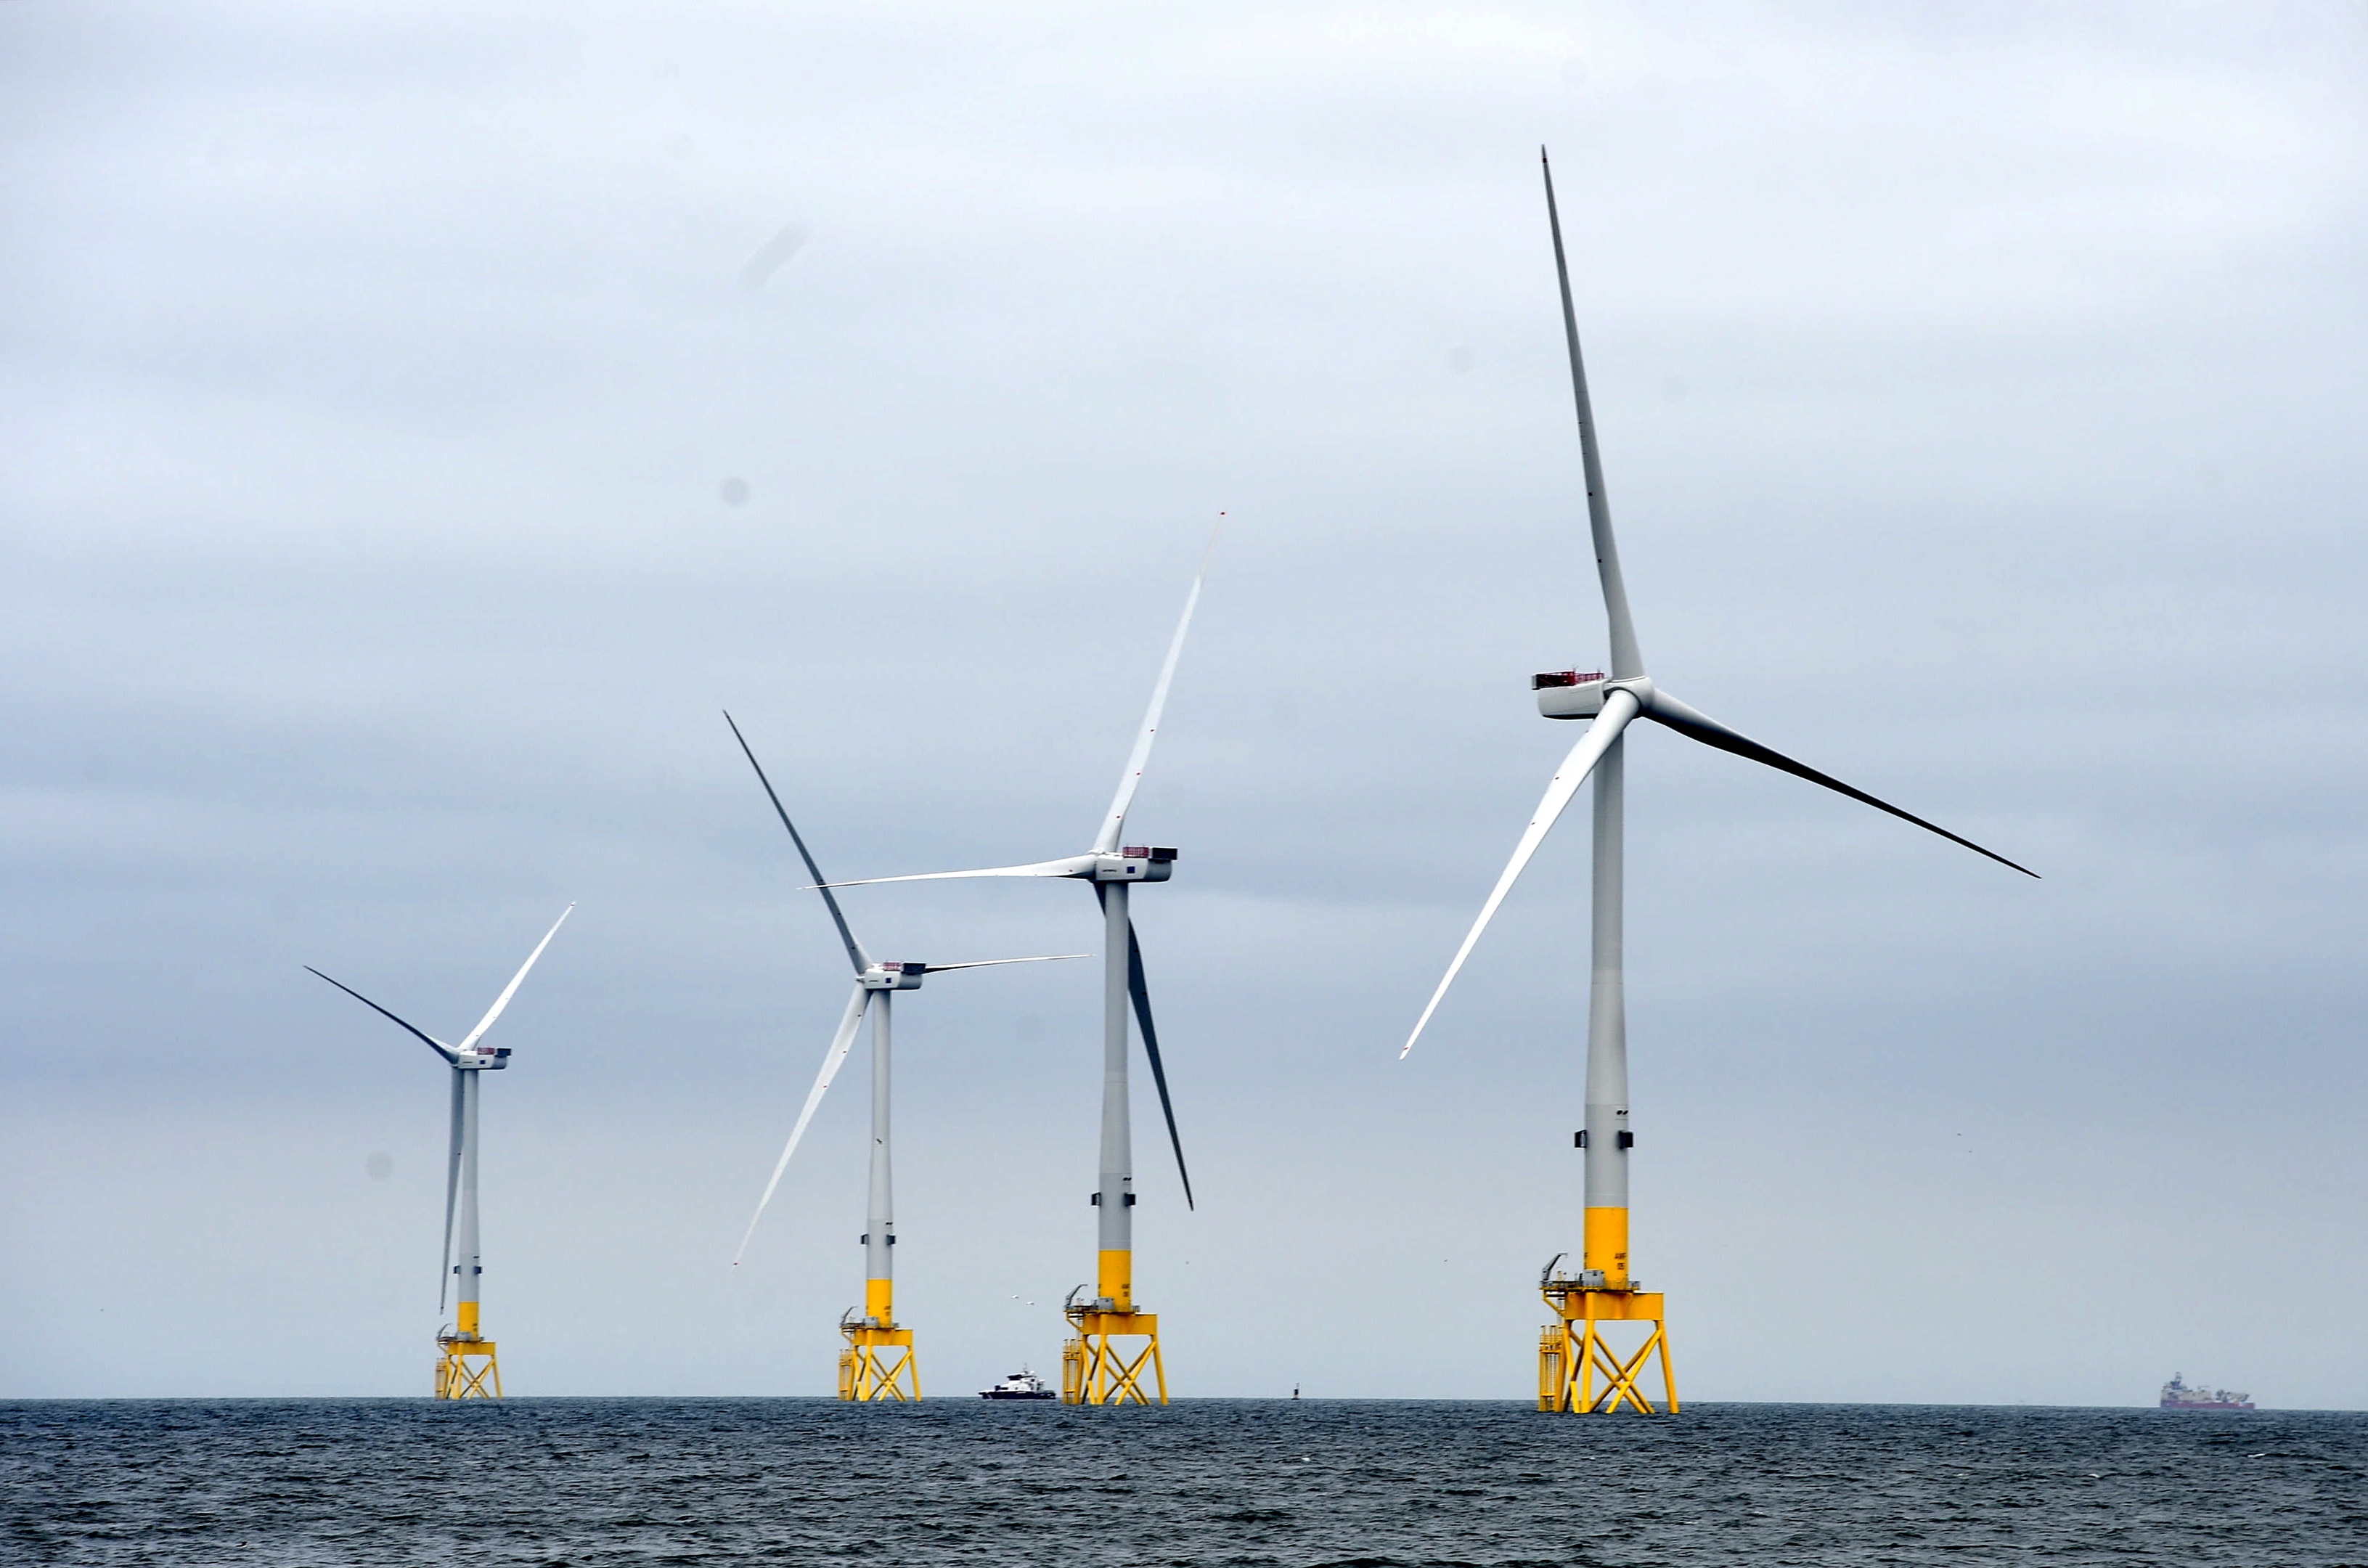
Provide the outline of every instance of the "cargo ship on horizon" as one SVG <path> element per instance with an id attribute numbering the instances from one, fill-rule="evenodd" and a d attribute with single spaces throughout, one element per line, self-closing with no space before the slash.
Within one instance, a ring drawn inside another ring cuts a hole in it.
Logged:
<path id="1" fill-rule="evenodd" d="M 2192 1411 L 2252 1411 L 2256 1408 L 2247 1392 L 2207 1389 L 2184 1384 L 2183 1374 L 2175 1374 L 2161 1389 L 2159 1407 L 2165 1410 Z"/>

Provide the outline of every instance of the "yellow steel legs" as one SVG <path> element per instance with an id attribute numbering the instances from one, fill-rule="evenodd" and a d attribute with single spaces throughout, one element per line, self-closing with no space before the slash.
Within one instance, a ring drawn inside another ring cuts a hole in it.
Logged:
<path id="1" fill-rule="evenodd" d="M 1166 1404 L 1168 1401 L 1156 1314 L 1136 1311 L 1132 1299 L 1131 1252 L 1104 1250 L 1099 1256 L 1098 1300 L 1088 1304 L 1070 1303 L 1064 1312 L 1077 1335 L 1064 1345 L 1062 1358 L 1062 1401 L 1066 1404 L 1154 1403 Z M 1151 1388 L 1145 1388 L 1144 1374 L 1149 1373 Z"/>
<path id="2" fill-rule="evenodd" d="M 441 1353 L 435 1365 L 434 1399 L 502 1398 L 495 1343 L 479 1336 L 479 1303 L 472 1301 L 459 1302 L 459 1322 L 454 1333 L 438 1335 L 437 1342 Z"/>
<path id="3" fill-rule="evenodd" d="M 495 1343 L 489 1340 L 467 1341 L 441 1335 L 438 1342 L 443 1352 L 435 1364 L 435 1399 L 501 1398 L 502 1392 Z"/>
<path id="4" fill-rule="evenodd" d="M 1594 1290 L 1559 1279 L 1545 1286 L 1545 1298 L 1561 1320 L 1545 1326 L 1540 1335 L 1538 1409 L 1550 1412 L 1602 1413 L 1629 1408 L 1641 1414 L 1675 1413 L 1679 1410 L 1660 1294 Z M 1610 1323 L 1640 1323 L 1648 1326 L 1643 1341 L 1623 1350 L 1603 1328 Z M 1654 1404 L 1649 1385 L 1638 1386 L 1657 1354 L 1662 1403 Z"/>
<path id="5" fill-rule="evenodd" d="M 848 1346 L 841 1352 L 838 1363 L 838 1397 L 843 1401 L 920 1401 L 921 1395 L 913 1331 L 895 1326 L 893 1311 L 893 1281 L 871 1278 L 866 1285 L 866 1313 L 860 1321 L 851 1314 L 839 1324 Z"/>
<path id="6" fill-rule="evenodd" d="M 1133 1312 L 1113 1312 L 1073 1306 L 1066 1313 L 1078 1336 L 1064 1344 L 1062 1364 L 1062 1400 L 1067 1404 L 1153 1403 L 1167 1404 L 1168 1397 L 1158 1338 L 1156 1314 Z M 1121 1346 L 1117 1340 L 1142 1340 L 1139 1349 Z M 1144 1387 L 1144 1373 L 1149 1372 L 1154 1388 Z"/>
<path id="7" fill-rule="evenodd" d="M 1541 1331 L 1538 1409 L 1551 1412 L 1600 1413 L 1629 1408 L 1642 1414 L 1676 1413 L 1679 1408 L 1668 1347 L 1663 1295 L 1639 1291 L 1628 1274 L 1627 1210 L 1592 1207 L 1586 1213 L 1584 1267 L 1577 1278 L 1551 1270 L 1541 1281 L 1542 1294 L 1558 1318 Z M 1624 1345 L 1603 1331 L 1609 1324 L 1637 1324 L 1646 1327 L 1642 1341 Z M 1656 1406 L 1641 1382 L 1657 1357 L 1661 1403 Z"/>
<path id="8" fill-rule="evenodd" d="M 870 1329 L 855 1324 L 842 1324 L 849 1346 L 840 1353 L 838 1370 L 838 1398 L 847 1401 L 917 1401 L 921 1398 L 912 1330 Z"/>

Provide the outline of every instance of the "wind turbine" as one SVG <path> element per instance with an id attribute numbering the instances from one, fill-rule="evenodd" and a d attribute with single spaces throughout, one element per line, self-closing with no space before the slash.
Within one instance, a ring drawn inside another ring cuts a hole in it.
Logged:
<path id="1" fill-rule="evenodd" d="M 1063 1401 L 1067 1403 L 1150 1403 L 1143 1379 L 1149 1372 L 1160 1404 L 1168 1401 L 1156 1314 L 1138 1310 L 1132 1289 L 1133 1166 L 1129 1074 L 1129 1011 L 1140 1030 L 1189 1208 L 1194 1205 L 1149 1002 L 1141 949 L 1129 912 L 1132 887 L 1170 880 L 1176 848 L 1121 845 L 1127 815 L 1144 772 L 1205 574 L 1209 552 L 1204 551 L 1159 674 L 1144 722 L 1110 805 L 1087 852 L 1058 860 L 972 870 L 874 879 L 836 885 L 982 878 L 1049 878 L 1084 881 L 1092 886 L 1102 911 L 1105 933 L 1103 1088 L 1098 1186 L 1090 1199 L 1099 1212 L 1096 1295 L 1081 1303 L 1082 1285 L 1072 1290 L 1063 1311 L 1076 1334 L 1063 1351 Z M 1113 1342 L 1140 1339 L 1139 1348 Z"/>
<path id="2" fill-rule="evenodd" d="M 325 973 L 305 965 L 309 971 L 384 1017 L 434 1050 L 452 1069 L 447 1197 L 438 1307 L 439 1313 L 457 1276 L 458 1324 L 438 1332 L 437 1342 L 441 1352 L 435 1369 L 435 1399 L 501 1398 L 495 1342 L 481 1336 L 480 1306 L 481 1255 L 478 1200 L 480 1074 L 507 1068 L 511 1051 L 480 1043 L 575 906 L 571 902 L 475 1026 L 458 1045 L 448 1045 Z M 453 1254 L 456 1211 L 460 1242 L 458 1257 Z"/>
<path id="3" fill-rule="evenodd" d="M 839 1359 L 838 1397 L 847 1401 L 921 1399 L 913 1330 L 898 1326 L 894 1314 L 893 1247 L 894 1244 L 890 1115 L 892 999 L 895 992 L 918 990 L 928 973 L 1087 956 L 1079 954 L 940 964 L 873 960 L 854 935 L 832 891 L 744 736 L 727 711 L 726 718 L 830 914 L 855 972 L 856 984 L 824 1062 L 733 1260 L 737 1267 L 801 1139 L 847 1055 L 868 1010 L 872 1019 L 871 1142 L 867 1207 L 865 1303 L 860 1318 L 850 1308 L 838 1325 L 848 1344 Z"/>
<path id="4" fill-rule="evenodd" d="M 1539 1407 L 1544 1411 L 1654 1410 L 1636 1381 L 1657 1349 L 1665 1408 L 1678 1409 L 1660 1294 L 1642 1292 L 1629 1269 L 1628 1163 L 1631 1149 L 1622 983 L 1624 731 L 1634 719 L 1645 717 L 1692 739 L 1809 780 L 1918 825 L 2029 876 L 2037 875 L 1996 853 L 1746 737 L 1661 690 L 1646 673 L 1632 621 L 1611 521 L 1551 176 L 1542 148 L 1546 196 L 1578 426 L 1590 528 L 1609 629 L 1609 672 L 1546 672 L 1532 678 L 1541 711 L 1547 719 L 1592 721 L 1554 776 L 1541 804 L 1399 1055 L 1409 1052 L 1501 903 L 1583 781 L 1593 774 L 1592 975 L 1583 1132 L 1585 1207 L 1581 1267 L 1576 1278 L 1556 1270 L 1560 1254 L 1541 1273 L 1541 1290 L 1558 1318 L 1541 1334 Z M 1646 1338 L 1633 1352 L 1613 1349 L 1598 1324 L 1622 1321 L 1651 1324 Z"/>

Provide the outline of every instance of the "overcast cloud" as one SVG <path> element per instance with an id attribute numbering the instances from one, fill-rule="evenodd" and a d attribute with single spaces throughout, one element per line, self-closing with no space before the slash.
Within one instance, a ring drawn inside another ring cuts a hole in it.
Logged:
<path id="1" fill-rule="evenodd" d="M 1573 735 L 1535 717 L 1526 676 L 1602 655 L 1535 153 L 1553 146 L 1629 589 L 1656 676 L 1721 720 L 2043 871 L 2036 883 L 1857 804 L 1648 727 L 1630 751 L 1630 944 L 1637 1269 L 1668 1298 L 1690 1398 L 2138 1403 L 2176 1369 L 2280 1406 L 2363 1406 L 2362 732 L 2363 14 L 2354 6 L 1077 6 L 80 5 L 0 6 L 0 1007 L 6 1082 L 0 1392 L 11 1395 L 424 1393 L 428 1382 L 445 1083 L 429 1053 L 302 971 L 313 963 L 434 1029 L 466 1028 L 563 904 L 581 904 L 499 1028 L 516 1054 L 485 1097 L 486 1314 L 513 1393 L 824 1393 L 861 1266 L 862 1080 L 842 1080 L 740 1270 L 730 1252 L 838 1015 L 843 960 L 718 712 L 735 713 L 834 877 L 1042 858 L 1090 838 L 1215 513 L 1230 515 L 1133 829 L 1183 858 L 1136 906 L 1201 1209 L 1187 1214 L 1139 1099 L 1139 1278 L 1179 1393 L 1523 1397 L 1532 1382 L 1539 1265 L 1577 1242 L 1586 857 L 1583 812 L 1549 842 L 1410 1061 L 1395 1052 Z M 1089 1274 L 1099 977 L 1083 962 L 943 977 L 899 1010 L 899 1298 L 934 1394 L 1056 1358 L 1060 1296 Z M 1066 884 L 862 889 L 848 909 L 873 951 L 942 961 L 1097 947 L 1091 900 Z"/>

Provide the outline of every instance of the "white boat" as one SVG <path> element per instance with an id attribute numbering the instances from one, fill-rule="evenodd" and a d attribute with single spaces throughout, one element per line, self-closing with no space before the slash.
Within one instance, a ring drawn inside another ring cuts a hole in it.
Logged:
<path id="1" fill-rule="evenodd" d="M 1058 1397 L 1057 1392 L 1024 1366 L 1021 1370 L 1011 1374 L 989 1389 L 979 1392 L 982 1399 L 995 1400 L 1051 1401 Z"/>

